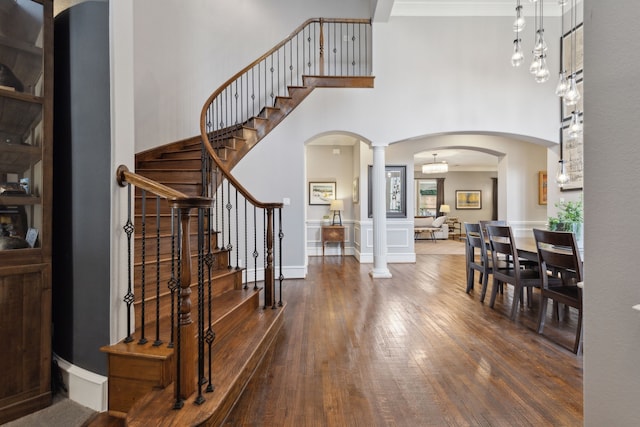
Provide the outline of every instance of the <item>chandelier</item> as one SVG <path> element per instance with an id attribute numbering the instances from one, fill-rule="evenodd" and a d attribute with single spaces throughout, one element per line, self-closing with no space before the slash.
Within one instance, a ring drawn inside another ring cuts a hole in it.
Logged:
<path id="1" fill-rule="evenodd" d="M 444 173 L 448 172 L 448 165 L 445 161 L 439 162 L 436 161 L 437 153 L 434 153 L 433 156 L 434 158 L 433 163 L 429 163 L 422 165 L 422 173 L 427 174 Z"/>

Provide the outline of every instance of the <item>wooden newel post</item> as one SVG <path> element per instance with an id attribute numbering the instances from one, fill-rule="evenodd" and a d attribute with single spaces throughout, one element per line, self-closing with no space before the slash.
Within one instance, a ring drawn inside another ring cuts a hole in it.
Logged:
<path id="1" fill-rule="evenodd" d="M 179 349 L 181 353 L 178 370 L 180 370 L 179 381 L 180 398 L 185 399 L 196 391 L 197 385 L 196 362 L 196 329 L 197 325 L 193 322 L 191 314 L 191 270 L 190 227 L 190 215 L 191 209 L 184 207 L 181 211 L 180 225 L 181 223 L 181 266 L 180 289 L 178 305 L 178 317 L 177 328 L 181 328 L 179 335 L 176 330 L 174 336 L 180 337 Z M 179 358 L 175 358 L 177 364 Z"/>
<path id="2" fill-rule="evenodd" d="M 323 29 L 324 25 L 324 21 L 321 17 L 320 19 L 319 40 L 320 47 L 319 45 L 319 74 L 322 76 L 326 75 L 325 74 L 324 70 L 325 66 L 324 61 L 324 33 Z"/>
<path id="3" fill-rule="evenodd" d="M 267 264 L 265 270 L 265 307 L 272 306 L 275 304 L 275 287 L 274 274 L 273 235 L 273 208 L 266 208 L 267 216 L 267 227 L 266 234 L 267 256 Z"/>

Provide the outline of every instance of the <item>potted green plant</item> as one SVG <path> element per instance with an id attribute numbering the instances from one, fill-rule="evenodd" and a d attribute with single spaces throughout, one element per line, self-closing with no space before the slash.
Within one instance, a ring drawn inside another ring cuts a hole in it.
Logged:
<path id="1" fill-rule="evenodd" d="M 569 231 L 575 234 L 578 246 L 581 248 L 583 239 L 583 225 L 584 221 L 583 214 L 583 201 L 582 198 L 577 201 L 565 201 L 557 202 L 555 205 L 558 210 L 556 217 L 549 217 L 549 230 L 556 231 Z"/>

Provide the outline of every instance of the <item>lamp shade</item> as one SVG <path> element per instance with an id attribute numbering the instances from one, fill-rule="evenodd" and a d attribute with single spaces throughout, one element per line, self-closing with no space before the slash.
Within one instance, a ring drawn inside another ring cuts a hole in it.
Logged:
<path id="1" fill-rule="evenodd" d="M 344 204 L 343 200 L 333 200 L 330 205 L 330 210 L 333 211 L 339 211 L 344 210 Z"/>
<path id="2" fill-rule="evenodd" d="M 445 204 L 442 204 L 440 207 L 440 212 L 444 214 L 446 214 L 450 212 L 450 206 Z"/>

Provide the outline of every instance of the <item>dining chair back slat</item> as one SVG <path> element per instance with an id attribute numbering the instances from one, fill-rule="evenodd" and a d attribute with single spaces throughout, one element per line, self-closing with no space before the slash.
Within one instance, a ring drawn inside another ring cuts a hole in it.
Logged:
<path id="1" fill-rule="evenodd" d="M 540 276 L 538 270 L 534 268 L 522 268 L 526 265 L 521 265 L 511 227 L 498 225 L 487 225 L 487 232 L 490 248 L 492 260 L 495 266 L 493 269 L 493 283 L 490 304 L 490 308 L 494 307 L 495 302 L 500 283 L 506 283 L 514 286 L 513 298 L 510 317 L 514 321 L 518 311 L 518 307 L 522 302 L 524 289 L 529 289 L 540 286 Z M 510 260 L 508 264 L 499 265 L 502 257 Z M 531 305 L 529 299 L 528 304 Z"/>
<path id="2" fill-rule="evenodd" d="M 466 253 L 467 259 L 467 282 L 466 293 L 468 293 L 474 288 L 474 281 L 475 271 L 478 271 L 480 275 L 479 281 L 482 285 L 480 299 L 483 303 L 486 293 L 489 274 L 492 274 L 492 265 L 488 255 L 486 242 L 482 228 L 479 223 L 464 223 L 465 229 L 467 245 Z"/>
<path id="3" fill-rule="evenodd" d="M 582 288 L 577 285 L 583 281 L 583 264 L 574 234 L 571 232 L 553 231 L 533 229 L 541 272 L 545 272 L 541 277 L 541 307 L 538 322 L 538 333 L 543 333 L 546 317 L 546 311 L 549 300 L 578 309 L 578 321 L 573 349 L 576 354 L 581 351 L 582 341 L 582 316 L 583 312 L 582 295 Z"/>

